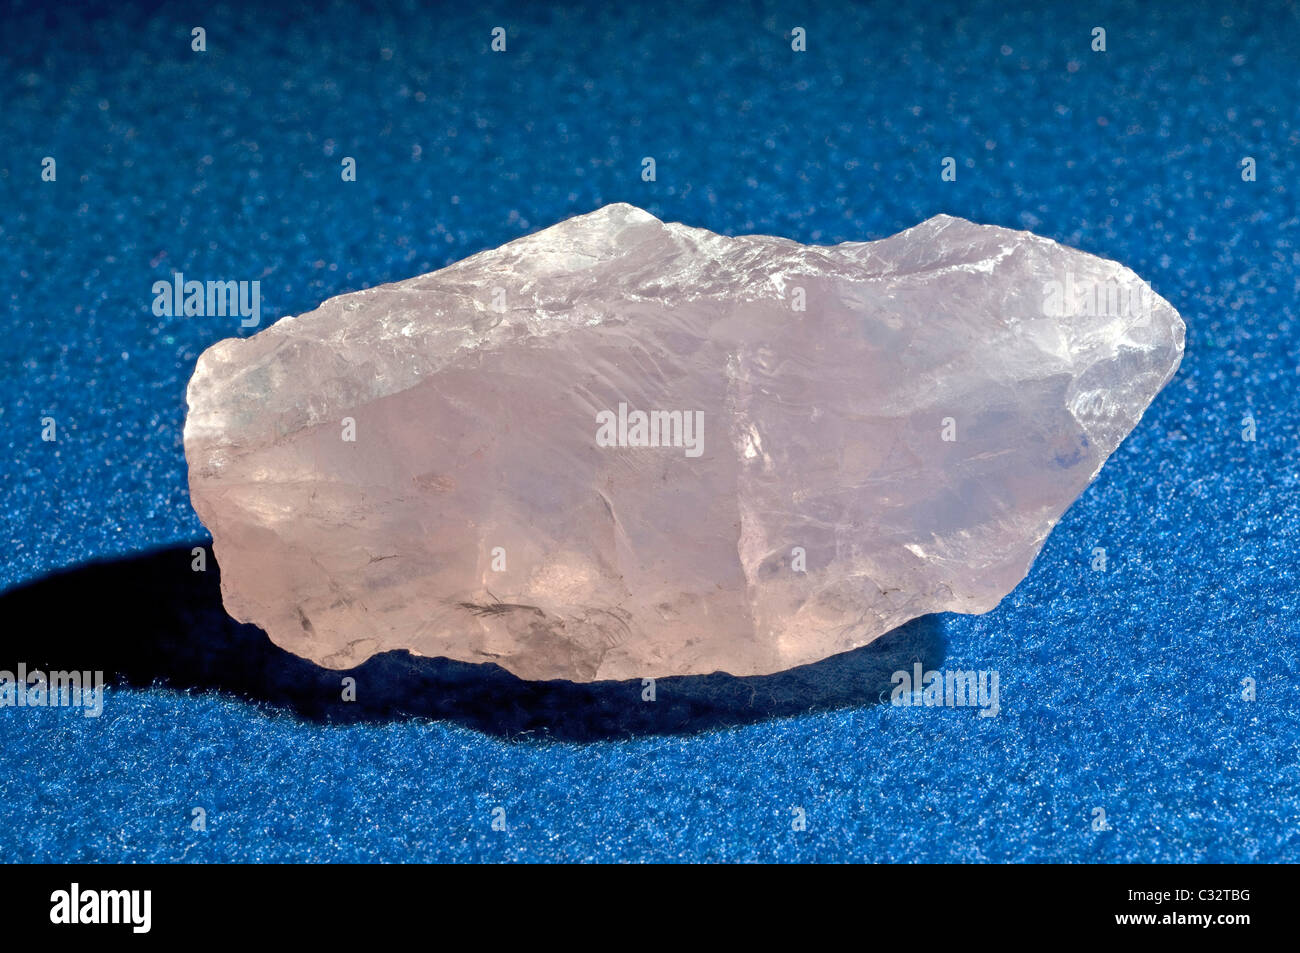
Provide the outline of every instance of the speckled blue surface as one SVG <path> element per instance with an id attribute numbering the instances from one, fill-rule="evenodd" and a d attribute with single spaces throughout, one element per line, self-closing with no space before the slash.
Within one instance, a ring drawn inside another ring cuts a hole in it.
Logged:
<path id="1" fill-rule="evenodd" d="M 104 665 L 115 677 L 99 720 L 66 710 L 0 709 L 0 850 L 7 859 L 56 860 L 1300 860 L 1297 350 L 1298 12 L 1283 3 L 997 3 L 592 5 L 565 13 L 499 3 L 305 8 L 245 3 L 211 8 L 10 4 L 0 48 L 0 363 L 5 667 L 18 661 Z M 359 670 L 359 703 L 335 703 L 338 677 L 287 656 L 221 615 L 211 580 L 189 573 L 188 543 L 205 535 L 189 505 L 181 443 L 185 384 L 201 349 L 241 329 L 223 318 L 155 318 L 150 285 L 178 270 L 202 279 L 261 279 L 267 319 L 307 310 L 332 295 L 418 274 L 612 200 L 725 233 L 768 232 L 817 243 L 884 237 L 940 211 L 1036 232 L 1129 264 L 1185 315 L 1188 351 L 1181 371 L 1050 538 L 1028 579 L 988 616 L 926 618 L 874 647 L 781 677 L 664 680 L 652 706 L 634 685 L 526 685 L 494 670 L 384 656 Z M 1001 714 L 880 704 L 880 678 L 918 657 L 933 667 L 998 670 Z M 508 52 L 489 52 L 490 29 L 507 26 Z M 807 27 L 808 52 L 792 53 L 787 31 Z M 58 443 L 39 440 L 41 416 L 58 420 Z M 358 182 L 340 182 L 341 157 L 357 158 Z M 958 158 L 958 181 L 940 182 L 940 159 Z M 41 157 L 57 158 L 57 182 L 40 182 Z M 1107 28 L 1107 52 L 1090 51 L 1091 27 Z M 207 28 L 207 53 L 189 50 L 194 25 Z M 657 158 L 658 181 L 641 181 L 642 156 Z M 1258 181 L 1241 181 L 1241 157 L 1257 159 Z M 207 832 L 189 829 L 193 807 L 208 811 Z M 1088 567 L 1096 546 L 1109 553 L 1104 574 Z M 1244 677 L 1257 680 L 1257 701 L 1241 699 Z M 1241 439 L 1245 414 L 1256 419 L 1257 440 Z M 807 831 L 791 830 L 794 807 L 807 812 Z M 1091 829 L 1098 806 L 1112 829 Z"/>

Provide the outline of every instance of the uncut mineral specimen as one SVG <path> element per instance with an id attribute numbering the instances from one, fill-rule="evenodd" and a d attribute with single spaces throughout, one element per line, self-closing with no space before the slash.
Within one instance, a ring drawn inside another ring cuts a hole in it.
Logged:
<path id="1" fill-rule="evenodd" d="M 227 611 L 262 627 L 279 646 L 331 668 L 351 667 L 386 649 L 500 665 L 524 678 L 588 680 L 716 672 L 767 674 L 861 646 L 917 615 L 941 611 L 988 612 L 1025 576 L 1048 533 L 1178 368 L 1185 332 L 1179 314 L 1126 267 L 1030 234 L 939 215 L 885 240 L 820 247 L 768 236 L 724 237 L 618 203 L 419 277 L 341 296 L 248 338 L 222 340 L 202 354 L 190 384 L 184 440 L 194 508 L 213 535 Z"/>

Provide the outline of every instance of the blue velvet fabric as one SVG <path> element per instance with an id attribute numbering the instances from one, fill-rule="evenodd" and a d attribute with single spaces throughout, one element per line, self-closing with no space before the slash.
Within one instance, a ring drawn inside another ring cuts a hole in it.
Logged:
<path id="1" fill-rule="evenodd" d="M 103 668 L 112 681 L 99 719 L 66 709 L 0 708 L 0 847 L 8 860 L 858 860 L 1243 861 L 1300 859 L 1297 607 L 1298 484 L 1297 193 L 1299 20 L 1293 4 L 1208 2 L 785 4 L 404 4 L 50 5 L 19 0 L 6 17 L 0 52 L 0 335 L 4 650 L 0 663 Z M 923 618 L 864 650 L 767 679 L 664 679 L 648 704 L 639 684 L 527 684 L 496 669 L 384 655 L 356 671 L 358 701 L 340 702 L 339 676 L 287 655 L 221 613 L 214 575 L 190 572 L 190 547 L 205 534 L 189 505 L 181 440 L 185 384 L 201 349 L 241 330 L 233 319 L 154 316 L 151 284 L 178 271 L 200 279 L 261 279 L 266 320 L 307 310 L 330 296 L 418 274 L 614 200 L 727 234 L 765 232 L 819 244 L 884 237 L 940 211 L 1045 235 L 1130 265 L 1183 313 L 1188 329 L 1184 367 L 1050 537 L 1027 579 L 989 615 Z M 1000 712 L 889 705 L 890 672 L 924 667 L 998 671 Z M 940 181 L 942 157 L 957 159 L 957 181 Z M 341 182 L 342 157 L 356 158 L 357 182 Z M 807 29 L 807 52 L 791 51 L 792 27 Z M 56 419 L 58 441 L 40 440 L 42 417 Z M 507 28 L 506 52 L 489 49 L 496 25 Z M 194 26 L 206 29 L 206 53 L 190 49 Z M 57 181 L 40 179 L 45 156 L 57 160 Z M 1106 29 L 1106 52 L 1091 50 L 1093 27 Z M 644 156 L 657 159 L 657 180 L 642 181 Z M 1242 158 L 1255 158 L 1257 180 L 1242 181 Z"/>

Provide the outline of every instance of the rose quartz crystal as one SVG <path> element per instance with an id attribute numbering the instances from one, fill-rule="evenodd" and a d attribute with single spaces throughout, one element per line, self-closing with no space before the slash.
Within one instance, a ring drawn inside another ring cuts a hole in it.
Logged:
<path id="1" fill-rule="evenodd" d="M 388 649 L 500 665 L 525 678 L 591 680 L 716 672 L 767 674 L 855 648 L 922 613 L 990 611 L 1027 573 L 1047 534 L 1178 368 L 1185 332 L 1177 312 L 1125 267 L 1029 234 L 940 215 L 885 240 L 820 247 L 767 236 L 728 237 L 673 223 L 620 203 L 567 221 L 421 277 L 340 296 L 245 339 L 225 339 L 204 352 L 190 382 L 184 439 L 194 508 L 213 535 L 227 611 L 262 627 L 278 645 L 330 668 L 348 668 Z"/>

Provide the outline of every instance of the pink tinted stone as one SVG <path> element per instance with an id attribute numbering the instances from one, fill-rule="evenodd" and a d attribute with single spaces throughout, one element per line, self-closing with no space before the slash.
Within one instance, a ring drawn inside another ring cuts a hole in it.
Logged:
<path id="1" fill-rule="evenodd" d="M 925 612 L 988 612 L 1025 576 L 1051 528 L 1132 428 L 1181 361 L 1185 328 L 1176 311 L 1126 267 L 1030 234 L 940 215 L 885 240 L 820 247 L 767 236 L 727 237 L 659 219 L 621 203 L 570 220 L 423 276 L 337 297 L 248 338 L 222 340 L 202 354 L 189 386 L 185 444 L 194 508 L 212 533 L 228 612 L 262 627 L 278 645 L 330 668 L 348 668 L 388 649 L 500 665 L 525 678 L 588 680 L 704 673 L 767 674 L 852 649 Z"/>

